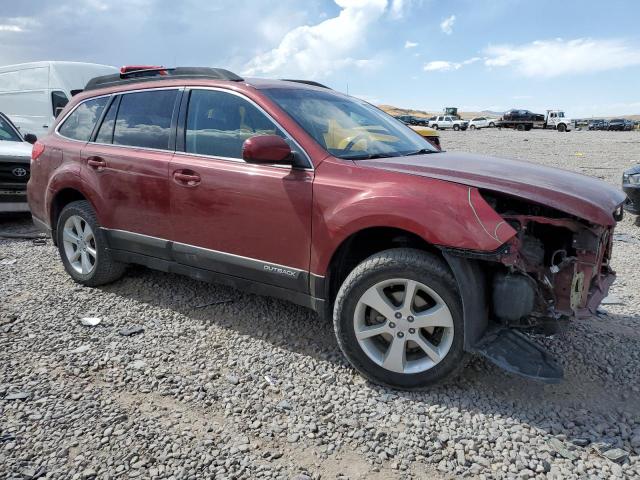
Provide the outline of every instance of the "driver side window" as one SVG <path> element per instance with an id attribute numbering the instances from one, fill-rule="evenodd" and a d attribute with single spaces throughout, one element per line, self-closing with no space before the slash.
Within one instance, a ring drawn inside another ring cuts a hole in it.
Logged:
<path id="1" fill-rule="evenodd" d="M 193 89 L 190 94 L 185 135 L 185 151 L 189 153 L 236 159 L 242 159 L 242 146 L 245 140 L 251 137 L 259 135 L 278 135 L 286 139 L 285 135 L 273 122 L 251 103 L 240 96 L 225 92 L 213 90 L 201 90 Z"/>

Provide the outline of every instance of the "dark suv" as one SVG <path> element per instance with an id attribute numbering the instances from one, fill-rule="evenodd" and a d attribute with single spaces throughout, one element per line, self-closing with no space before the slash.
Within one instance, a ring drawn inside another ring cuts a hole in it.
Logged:
<path id="1" fill-rule="evenodd" d="M 555 382 L 563 373 L 546 351 L 519 332 L 526 326 L 557 322 L 562 317 L 584 317 L 595 311 L 615 277 L 609 265 L 613 232 L 625 195 L 604 182 L 570 172 L 499 158 L 441 152 L 411 129 L 368 103 L 307 82 L 245 79 L 223 69 L 157 68 L 139 70 L 123 69 L 121 74 L 95 78 L 69 103 L 48 135 L 35 144 L 28 195 L 35 223 L 50 232 L 69 276 L 86 286 L 98 286 L 118 279 L 131 263 L 231 285 L 247 291 L 284 298 L 317 311 L 334 322 L 338 344 L 353 366 L 374 382 L 404 388 L 423 388 L 461 367 L 466 352 L 482 354 L 514 373 Z"/>

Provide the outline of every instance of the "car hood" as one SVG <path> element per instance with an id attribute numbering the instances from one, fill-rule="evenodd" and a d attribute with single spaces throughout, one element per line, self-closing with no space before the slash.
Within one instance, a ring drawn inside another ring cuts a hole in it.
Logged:
<path id="1" fill-rule="evenodd" d="M 567 171 L 526 162 L 472 154 L 443 152 L 423 155 L 357 161 L 360 166 L 377 168 L 453 182 L 502 193 L 551 207 L 599 225 L 615 225 L 613 213 L 625 199 L 624 193 L 616 188 L 598 179 Z"/>
<path id="2" fill-rule="evenodd" d="M 31 157 L 32 149 L 33 148 L 31 144 L 26 142 L 0 141 L 0 161 L 9 161 L 24 160 L 29 161 Z"/>

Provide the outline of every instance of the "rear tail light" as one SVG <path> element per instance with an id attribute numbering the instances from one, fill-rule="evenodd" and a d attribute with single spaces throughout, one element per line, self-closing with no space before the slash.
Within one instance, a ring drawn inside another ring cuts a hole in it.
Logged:
<path id="1" fill-rule="evenodd" d="M 32 151 L 32 160 L 36 160 L 44 153 L 45 149 L 45 145 L 40 142 L 36 142 L 33 146 Z"/>

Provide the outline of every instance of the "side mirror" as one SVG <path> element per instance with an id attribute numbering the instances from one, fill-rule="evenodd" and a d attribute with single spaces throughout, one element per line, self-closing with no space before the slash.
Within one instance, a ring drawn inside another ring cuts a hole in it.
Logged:
<path id="1" fill-rule="evenodd" d="M 265 164 L 282 163 L 292 163 L 292 151 L 289 145 L 282 137 L 275 135 L 258 135 L 245 140 L 242 147 L 242 151 L 243 159 L 249 163 Z"/>
<path id="2" fill-rule="evenodd" d="M 29 143 L 34 145 L 37 140 L 37 138 L 35 134 L 31 133 L 28 133 L 24 135 L 24 140 Z"/>

